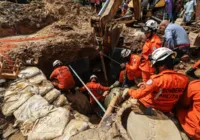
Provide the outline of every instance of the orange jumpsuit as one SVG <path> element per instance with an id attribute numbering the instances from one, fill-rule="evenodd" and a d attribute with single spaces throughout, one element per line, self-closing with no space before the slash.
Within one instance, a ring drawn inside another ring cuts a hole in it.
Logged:
<path id="1" fill-rule="evenodd" d="M 105 98 L 103 97 L 102 94 L 103 91 L 107 91 L 111 88 L 107 87 L 102 86 L 100 83 L 98 83 L 94 82 L 90 82 L 85 85 L 90 89 L 93 94 L 97 99 L 98 100 L 100 101 L 101 100 Z M 95 101 L 91 95 L 90 96 L 90 102 L 91 104 L 95 103 Z M 84 91 L 86 91 L 86 89 L 87 88 L 83 87 L 79 90 L 83 92 Z"/>
<path id="2" fill-rule="evenodd" d="M 124 74 L 126 71 L 126 75 L 129 81 L 133 81 L 134 79 L 134 77 L 141 78 L 141 70 L 139 69 L 140 61 L 140 56 L 132 54 L 131 54 L 129 62 L 126 64 L 126 70 L 124 70 L 120 72 L 120 76 L 119 80 L 122 84 L 124 81 Z"/>
<path id="3" fill-rule="evenodd" d="M 200 80 L 196 80 L 189 83 L 188 88 L 187 93 L 182 96 L 181 101 L 180 99 L 182 107 L 186 107 L 184 108 L 179 109 L 177 113 L 178 119 L 181 125 L 185 131 L 192 140 L 199 140 L 200 138 Z"/>
<path id="4" fill-rule="evenodd" d="M 128 92 L 130 96 L 136 99 L 140 99 L 139 100 L 143 105 L 147 107 L 151 107 L 159 110 L 163 112 L 170 112 L 174 106 L 177 101 L 179 100 L 180 96 L 184 91 L 186 87 L 188 82 L 188 78 L 184 75 L 176 72 L 172 70 L 165 70 L 163 71 L 157 75 L 152 75 L 151 78 L 146 83 L 144 88 L 142 88 L 135 90 L 130 89 Z"/>
<path id="5" fill-rule="evenodd" d="M 143 47 L 142 53 L 142 57 L 145 59 L 143 60 L 142 61 L 139 67 L 142 71 L 142 76 L 143 82 L 146 82 L 148 80 L 155 70 L 155 69 L 151 67 L 151 64 L 149 60 L 148 61 L 148 56 L 153 53 L 154 50 L 161 47 L 161 41 L 159 37 L 155 34 L 154 34 L 151 39 L 147 39 Z"/>
<path id="6" fill-rule="evenodd" d="M 199 60 L 191 67 L 195 69 L 199 68 L 200 64 L 200 60 Z"/>
<path id="7" fill-rule="evenodd" d="M 73 77 L 68 67 L 66 66 L 61 66 L 59 67 L 58 67 L 55 69 L 54 70 L 50 76 L 50 79 L 56 79 L 58 82 L 58 88 L 62 90 L 68 90 L 74 87 L 75 86 L 75 82 Z"/>

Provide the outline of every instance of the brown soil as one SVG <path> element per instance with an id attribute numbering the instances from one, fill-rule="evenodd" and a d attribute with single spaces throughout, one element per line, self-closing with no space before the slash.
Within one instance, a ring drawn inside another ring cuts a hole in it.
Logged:
<path id="1" fill-rule="evenodd" d="M 0 37 L 8 36 L 12 35 L 23 34 L 29 34 L 39 30 L 40 29 L 52 23 L 56 19 L 47 11 L 45 11 L 44 6 L 44 2 L 38 0 L 37 2 L 33 2 L 29 4 L 18 4 L 10 2 L 0 2 L 0 27 L 0 33 L 1 31 Z"/>
<path id="2" fill-rule="evenodd" d="M 1 47 L 0 52 L 9 59 L 15 60 L 16 58 L 20 58 L 22 61 L 37 58 L 39 57 L 39 62 L 37 66 L 43 70 L 48 75 L 51 70 L 52 66 L 52 62 L 56 59 L 60 59 L 65 63 L 84 57 L 88 56 L 90 59 L 94 59 L 98 54 L 95 48 L 95 41 L 93 31 L 90 25 L 90 18 L 93 13 L 89 7 L 82 7 L 79 3 L 75 3 L 70 0 L 58 1 L 42 1 L 46 4 L 40 4 L 41 9 L 41 18 L 43 13 L 48 13 L 48 15 L 52 15 L 55 19 L 59 19 L 59 21 L 55 21 L 52 25 L 47 20 L 41 21 L 45 25 L 50 25 L 31 35 L 13 36 L 0 39 L 0 45 Z M 31 11 L 35 13 L 29 13 L 31 18 L 36 13 L 37 7 L 34 7 L 34 4 L 26 5 L 20 5 L 13 3 L 7 3 L 13 6 L 20 11 L 23 6 L 27 10 L 27 6 L 36 9 Z M 20 24 L 23 26 L 27 20 L 24 18 L 22 18 Z M 19 24 L 14 21 L 12 24 L 13 25 Z M 5 5 L 6 2 L 2 2 L 0 5 Z M 13 18 L 17 19 L 15 13 Z M 11 11 L 13 7 L 8 7 Z M 34 20 L 40 21 L 38 18 Z M 9 52 L 9 56 L 5 55 Z M 11 29 L 10 25 L 8 28 Z M 42 3 L 40 2 L 36 4 Z"/>
<path id="3" fill-rule="evenodd" d="M 130 48 L 133 51 L 137 53 L 140 53 L 145 42 L 145 38 L 146 40 L 144 33 L 140 32 L 142 31 L 138 29 L 135 29 L 127 27 L 124 26 L 123 30 L 122 35 L 124 38 L 124 47 Z"/>

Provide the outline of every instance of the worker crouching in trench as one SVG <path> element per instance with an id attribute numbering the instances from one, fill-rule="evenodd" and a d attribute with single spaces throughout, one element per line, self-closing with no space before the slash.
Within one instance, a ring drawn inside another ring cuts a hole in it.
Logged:
<path id="1" fill-rule="evenodd" d="M 138 83 L 135 83 L 136 79 L 141 79 L 142 75 L 142 71 L 139 69 L 140 61 L 140 56 L 136 55 L 131 53 L 131 50 L 127 49 L 123 49 L 121 52 L 121 57 L 125 59 L 126 61 L 126 63 L 123 63 L 119 66 L 123 69 L 124 68 L 126 69 L 122 71 L 121 70 L 119 80 L 122 85 L 122 87 L 128 87 L 132 86 Z"/>
<path id="2" fill-rule="evenodd" d="M 71 92 L 75 92 L 74 91 L 75 82 L 73 77 L 68 67 L 63 65 L 63 63 L 59 60 L 55 60 L 53 63 L 53 67 L 54 69 L 51 75 L 50 74 L 50 79 L 52 82 L 53 86 L 64 92 L 69 91 L 67 90 L 71 90 Z"/>
<path id="3" fill-rule="evenodd" d="M 110 90 L 110 87 L 105 87 L 101 85 L 101 84 L 97 82 L 97 77 L 96 75 L 92 75 L 90 78 L 90 83 L 89 81 L 86 85 L 90 90 L 92 93 L 101 104 L 104 104 L 104 101 L 106 94 L 107 93 L 105 92 L 105 94 L 103 94 L 105 90 L 106 91 L 108 91 Z M 96 114 L 97 112 L 97 115 L 102 116 L 103 116 L 104 111 L 103 113 L 98 106 L 98 105 L 92 96 L 90 94 L 90 102 L 92 109 Z M 80 87 L 80 91 L 83 92 L 87 90 L 85 86 L 84 85 L 81 89 Z"/>
<path id="4" fill-rule="evenodd" d="M 158 23 L 156 21 L 152 20 L 148 20 L 143 28 L 144 34 L 145 32 L 146 39 L 145 43 L 143 47 L 141 57 L 140 64 L 139 68 L 140 68 L 142 72 L 142 76 L 143 82 L 147 82 L 150 78 L 150 77 L 155 71 L 155 70 L 151 65 L 150 61 L 148 60 L 148 56 L 152 54 L 154 50 L 161 47 L 161 41 L 157 34 L 156 33 L 158 27 Z"/>

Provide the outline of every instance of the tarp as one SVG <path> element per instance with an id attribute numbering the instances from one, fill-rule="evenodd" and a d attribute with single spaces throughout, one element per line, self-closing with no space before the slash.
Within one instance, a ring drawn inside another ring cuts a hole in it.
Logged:
<path id="1" fill-rule="evenodd" d="M 33 129 L 28 135 L 28 140 L 40 140 L 49 139 L 53 139 L 62 135 L 64 131 L 65 127 L 69 121 L 70 117 L 70 113 L 69 110 L 62 108 L 57 108 L 55 111 L 49 114 L 45 117 L 41 118 L 38 123 L 37 123 Z"/>
<path id="2" fill-rule="evenodd" d="M 69 140 L 70 137 L 79 133 L 80 132 L 85 130 L 89 128 L 89 127 L 88 123 L 84 121 L 78 120 L 72 119 L 74 120 L 71 120 L 67 126 L 64 131 L 64 133 L 61 137 L 54 139 L 57 140 Z"/>
<path id="3" fill-rule="evenodd" d="M 51 103 L 58 98 L 59 95 L 61 95 L 61 92 L 60 91 L 56 89 L 53 89 L 47 93 L 44 97 L 49 103 Z"/>
<path id="4" fill-rule="evenodd" d="M 25 122 L 23 121 L 30 120 L 35 121 L 37 119 L 45 116 L 50 112 L 52 108 L 51 108 L 46 100 L 39 95 L 35 95 L 33 96 L 26 101 L 28 102 L 26 102 L 14 112 L 14 115 L 17 120 L 20 121 Z"/>
<path id="5" fill-rule="evenodd" d="M 29 92 L 26 93 L 18 95 L 20 94 L 18 94 L 14 95 L 4 102 L 2 109 L 2 113 L 6 116 L 11 116 L 15 110 L 16 111 L 23 103 L 25 103 L 33 94 Z"/>

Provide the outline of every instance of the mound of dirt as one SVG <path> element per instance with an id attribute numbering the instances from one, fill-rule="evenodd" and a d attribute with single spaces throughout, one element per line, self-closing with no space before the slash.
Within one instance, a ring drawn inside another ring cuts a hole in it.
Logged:
<path id="1" fill-rule="evenodd" d="M 2 2 L 1 0 L 0 5 L 0 33 L 1 31 L 0 37 L 8 36 L 12 35 L 21 34 L 29 34 L 39 30 L 40 29 L 52 23 L 55 19 L 49 12 L 45 10 L 44 5 L 45 5 L 43 1 L 39 1 L 35 2 L 34 1 L 29 4 L 18 4 L 10 2 Z"/>
<path id="2" fill-rule="evenodd" d="M 43 70 L 45 74 L 49 75 L 52 69 L 52 63 L 55 59 L 59 59 L 66 63 L 73 61 L 79 58 L 88 57 L 93 60 L 99 53 L 95 50 L 95 40 L 93 30 L 90 25 L 90 17 L 94 14 L 89 7 L 84 7 L 77 3 L 75 3 L 70 0 L 58 0 L 54 1 L 49 1 L 39 2 L 35 4 L 39 5 L 41 12 L 34 12 L 27 16 L 33 19 L 32 17 L 37 17 L 37 16 L 33 14 L 39 14 L 42 19 L 44 12 L 48 15 L 52 15 L 56 19 L 61 18 L 52 24 L 47 21 L 40 20 L 35 18 L 34 21 L 37 21 L 38 25 L 41 21 L 45 25 L 49 25 L 35 33 L 36 34 L 29 35 L 13 36 L 0 39 L 0 53 L 12 60 L 18 58 L 23 61 L 32 60 L 36 59 L 38 63 L 37 66 Z M 23 10 L 23 8 L 28 9 L 27 7 L 31 8 L 28 10 L 34 9 L 34 4 L 20 5 L 15 3 L 5 2 L 1 2 L 11 6 L 7 8 L 10 9 L 15 6 L 18 11 Z M 12 16 L 16 21 L 11 22 L 7 29 L 10 29 L 10 26 L 15 26 L 16 24 L 22 24 L 29 25 L 25 19 L 26 17 L 25 15 L 19 16 L 22 17 L 19 23 L 17 21 L 17 17 L 19 13 L 15 12 Z M 64 15 L 61 14 L 59 8 L 62 7 L 65 9 Z M 9 13 L 3 13 L 5 14 L 3 18 L 9 17 Z M 3 36 L 11 34 L 0 34 Z M 35 30 L 34 25 L 30 26 L 34 28 Z M 35 9 L 39 9 L 36 6 Z M 6 55 L 9 54 L 9 56 Z"/>
<path id="3" fill-rule="evenodd" d="M 126 27 L 124 26 L 123 29 L 122 35 L 124 38 L 124 47 L 129 48 L 133 51 L 138 53 L 141 52 L 141 51 L 146 39 L 144 33 L 140 31 L 142 30 Z"/>

